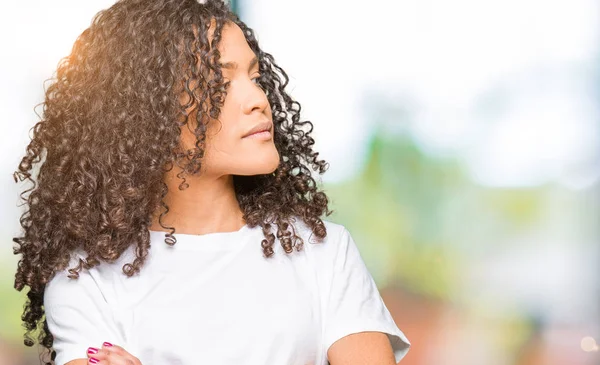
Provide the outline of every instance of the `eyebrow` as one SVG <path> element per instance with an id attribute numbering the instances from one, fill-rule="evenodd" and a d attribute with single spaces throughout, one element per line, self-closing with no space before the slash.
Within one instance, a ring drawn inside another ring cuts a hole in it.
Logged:
<path id="1" fill-rule="evenodd" d="M 233 61 L 229 62 L 224 62 L 219 64 L 220 67 L 224 69 L 236 70 L 238 67 L 238 63 Z M 258 58 L 255 56 L 250 62 L 248 68 L 249 71 L 251 69 L 258 64 Z"/>

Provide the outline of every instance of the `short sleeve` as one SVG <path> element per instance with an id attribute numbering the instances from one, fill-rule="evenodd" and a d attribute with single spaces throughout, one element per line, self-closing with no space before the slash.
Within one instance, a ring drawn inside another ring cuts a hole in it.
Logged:
<path id="1" fill-rule="evenodd" d="M 44 305 L 48 327 L 54 338 L 53 347 L 56 352 L 55 365 L 62 365 L 75 359 L 87 359 L 86 351 L 88 347 L 101 347 L 103 342 L 121 343 L 112 317 L 112 313 L 100 289 L 91 275 L 87 270 L 81 270 L 78 279 L 69 279 L 67 271 L 58 272 L 46 286 L 44 297 Z"/>
<path id="2" fill-rule="evenodd" d="M 325 327 L 325 344 L 327 350 L 335 342 L 341 338 L 354 333 L 370 331 L 386 333 L 389 338 L 397 363 L 405 356 L 410 346 L 410 342 L 397 326 L 382 299 L 374 281 L 365 264 L 349 232 L 343 227 L 340 241 L 336 250 L 330 292 L 326 312 L 327 317 Z"/>

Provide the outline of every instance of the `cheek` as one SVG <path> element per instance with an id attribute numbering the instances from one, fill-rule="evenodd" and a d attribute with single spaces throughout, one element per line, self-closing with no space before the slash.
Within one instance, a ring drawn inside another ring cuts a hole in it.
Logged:
<path id="1" fill-rule="evenodd" d="M 210 124 L 207 129 L 206 136 L 206 142 L 205 157 L 212 160 L 228 158 L 241 152 L 240 140 L 236 130 L 227 124 L 216 121 Z"/>

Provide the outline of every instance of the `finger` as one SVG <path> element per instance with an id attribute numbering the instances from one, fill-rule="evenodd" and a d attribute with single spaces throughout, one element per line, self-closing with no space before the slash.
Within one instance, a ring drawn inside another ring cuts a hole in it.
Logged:
<path id="1" fill-rule="evenodd" d="M 88 359 L 88 364 L 97 364 L 100 362 L 101 354 L 99 356 L 100 350 L 100 349 L 93 347 L 89 347 L 86 352 Z"/>
<path id="2" fill-rule="evenodd" d="M 103 346 L 100 350 L 100 352 L 105 351 L 108 353 L 107 358 L 110 359 L 112 365 L 112 361 L 117 361 L 114 365 L 141 365 L 140 360 L 128 352 L 120 346 L 116 345 L 107 342 L 103 342 Z"/>
<path id="3" fill-rule="evenodd" d="M 87 353 L 88 361 L 89 364 L 106 364 L 117 365 L 110 362 L 110 352 L 104 349 L 100 348 L 100 349 L 92 347 L 89 347 L 86 352 Z"/>
<path id="4" fill-rule="evenodd" d="M 120 346 L 111 344 L 112 343 L 104 342 L 101 349 L 108 352 L 109 353 L 116 355 L 120 357 L 128 357 L 126 358 L 132 357 L 132 355 L 128 353 L 125 349 Z"/>
<path id="5" fill-rule="evenodd" d="M 93 347 L 89 347 L 86 352 L 88 358 L 93 357 L 99 353 L 100 349 Z"/>

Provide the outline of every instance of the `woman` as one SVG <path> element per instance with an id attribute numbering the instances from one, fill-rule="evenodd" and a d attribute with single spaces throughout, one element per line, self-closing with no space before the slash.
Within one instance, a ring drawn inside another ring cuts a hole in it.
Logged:
<path id="1" fill-rule="evenodd" d="M 42 120 L 34 128 L 33 137 L 14 177 L 35 183 L 22 197 L 29 208 L 20 219 L 24 234 L 15 238 L 15 253 L 21 255 L 15 281 L 16 290 L 30 287 L 23 317 L 26 328 L 25 345 L 34 345 L 33 335 L 51 354 L 48 364 L 327 364 L 395 364 L 408 350 L 409 342 L 393 321 L 346 228 L 320 218 L 330 214 L 327 196 L 318 188 L 309 167 L 323 174 L 328 166 L 313 149 L 312 123 L 300 120 L 300 106 L 284 90 L 289 78 L 268 53 L 262 52 L 252 31 L 218 0 L 201 4 L 193 0 L 122 0 L 97 15 L 90 27 L 79 36 L 69 57 L 60 63 L 53 84 L 47 89 Z M 36 163 L 41 163 L 36 181 L 32 174 Z"/>

